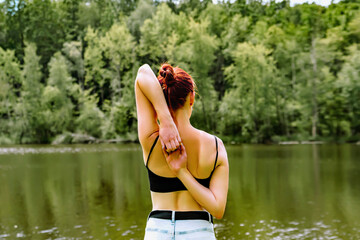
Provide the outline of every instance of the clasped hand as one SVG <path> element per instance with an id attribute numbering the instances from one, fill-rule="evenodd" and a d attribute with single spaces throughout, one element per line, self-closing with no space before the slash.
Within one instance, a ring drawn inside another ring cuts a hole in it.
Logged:
<path id="1" fill-rule="evenodd" d="M 173 151 L 174 151 L 180 147 L 181 141 L 176 125 L 173 123 L 168 123 L 170 124 L 166 124 L 160 125 L 159 134 L 160 140 L 162 147 L 163 148 L 169 153 Z"/>
<path id="2" fill-rule="evenodd" d="M 173 172 L 177 175 L 180 169 L 187 167 L 187 156 L 184 145 L 182 143 L 176 126 L 173 122 L 166 124 L 160 125 L 159 134 L 163 152 L 169 167 Z"/>
<path id="3" fill-rule="evenodd" d="M 180 144 L 180 147 L 174 151 L 170 153 L 167 152 L 164 147 L 162 149 L 168 165 L 171 170 L 177 175 L 178 175 L 179 171 L 184 168 L 187 168 L 187 156 L 185 148 L 183 144 Z"/>

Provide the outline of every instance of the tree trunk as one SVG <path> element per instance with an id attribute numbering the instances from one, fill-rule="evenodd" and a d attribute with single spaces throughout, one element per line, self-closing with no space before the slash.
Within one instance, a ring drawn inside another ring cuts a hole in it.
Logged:
<path id="1" fill-rule="evenodd" d="M 291 62 L 292 78 L 292 90 L 293 94 L 295 93 L 295 89 L 296 77 L 296 73 L 295 69 L 296 71 L 295 64 L 294 56 L 293 54 L 291 58 Z"/>
<path id="2" fill-rule="evenodd" d="M 111 84 L 112 90 L 112 106 L 114 106 L 115 102 L 116 102 L 120 101 L 121 97 L 121 76 L 120 65 L 115 65 L 114 68 L 116 72 L 116 73 L 113 79 Z"/>
<path id="3" fill-rule="evenodd" d="M 256 86 L 254 82 L 256 81 L 252 81 L 253 87 L 253 115 L 254 127 L 256 134 L 257 142 L 258 140 L 257 123 L 257 118 L 256 120 L 257 112 L 257 103 Z"/>
<path id="4" fill-rule="evenodd" d="M 119 96 L 119 100 L 120 100 L 122 96 L 120 95 L 122 94 L 121 91 L 121 75 L 120 66 L 117 67 L 118 78 L 119 76 L 118 89 L 117 89 Z"/>
<path id="5" fill-rule="evenodd" d="M 285 130 L 287 138 L 289 138 L 290 134 L 289 131 L 288 120 L 288 116 L 286 112 L 286 110 L 282 113 L 284 113 L 284 118 Z"/>
<path id="6" fill-rule="evenodd" d="M 313 74 L 314 72 L 312 79 L 312 137 L 315 138 L 317 137 L 317 127 L 318 115 L 317 96 L 317 63 L 316 54 L 315 43 L 316 41 L 314 37 L 313 36 L 311 48 L 311 53 L 310 55 L 313 66 Z"/>
<path id="7" fill-rule="evenodd" d="M 295 61 L 295 57 L 292 53 L 291 62 L 292 80 L 292 99 L 296 100 L 296 94 L 295 90 L 296 82 L 296 68 Z M 293 110 L 290 114 L 290 116 L 287 115 L 285 111 L 284 110 L 286 125 L 286 133 L 288 138 L 289 136 L 289 132 L 288 119 L 289 121 L 288 117 L 290 118 L 290 122 L 292 122 L 294 118 Z"/>
<path id="8" fill-rule="evenodd" d="M 283 129 L 284 130 L 283 120 L 282 122 L 279 106 L 279 102 L 278 97 L 279 95 L 275 89 L 275 97 L 276 111 L 276 115 L 282 130 L 282 134 L 284 133 Z"/>

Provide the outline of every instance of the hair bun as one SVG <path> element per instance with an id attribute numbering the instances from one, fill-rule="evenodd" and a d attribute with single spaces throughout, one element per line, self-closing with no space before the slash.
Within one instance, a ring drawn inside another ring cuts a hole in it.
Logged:
<path id="1" fill-rule="evenodd" d="M 173 68 L 170 64 L 163 64 L 160 69 L 159 73 L 164 79 L 164 83 L 167 87 L 171 87 L 176 82 L 175 77 L 174 69 Z"/>

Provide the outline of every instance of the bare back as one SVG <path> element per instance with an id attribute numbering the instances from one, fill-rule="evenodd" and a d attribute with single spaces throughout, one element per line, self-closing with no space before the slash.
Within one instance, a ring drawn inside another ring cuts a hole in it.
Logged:
<path id="1" fill-rule="evenodd" d="M 229 169 L 226 150 L 221 140 L 217 138 L 218 146 L 218 156 L 215 167 L 215 160 L 217 155 L 215 137 L 192 127 L 190 121 L 195 95 L 192 89 L 193 82 L 190 76 L 186 77 L 186 73 L 180 69 L 180 74 L 175 74 L 183 84 L 188 84 L 190 92 L 186 93 L 186 101 L 176 110 L 172 108 L 172 115 L 165 99 L 163 88 L 151 69 L 148 65 L 144 65 L 139 69 L 135 84 L 135 89 L 138 123 L 138 132 L 143 151 L 145 165 L 154 142 L 159 135 L 160 142 L 155 144 L 147 165 L 150 182 L 153 210 L 176 210 L 180 211 L 205 210 L 218 219 L 222 217 L 225 211 L 228 187 Z M 180 145 L 181 149 L 169 154 L 162 150 L 161 145 L 166 146 L 166 150 L 176 150 Z M 172 74 L 165 74 L 166 80 L 168 76 L 175 76 Z M 184 96 L 174 99 L 180 99 L 184 100 Z M 184 146 L 179 143 L 182 142 Z"/>
<path id="2" fill-rule="evenodd" d="M 188 163 L 187 168 L 195 178 L 204 179 L 209 177 L 214 168 L 216 156 L 216 144 L 214 136 L 207 133 L 191 127 L 192 128 L 184 129 L 183 131 L 179 130 L 180 136 L 184 145 L 185 146 L 188 158 Z M 153 208 L 159 210 L 169 209 L 182 211 L 199 210 L 204 210 L 194 199 L 188 191 L 174 191 L 176 192 L 163 193 L 151 192 Z M 149 169 L 156 174 L 163 177 L 175 177 L 174 173 L 169 168 L 161 149 L 161 144 L 157 142 L 150 156 L 148 164 Z M 159 133 L 154 133 L 143 145 L 144 158 L 145 164 L 151 148 L 158 134 Z"/>

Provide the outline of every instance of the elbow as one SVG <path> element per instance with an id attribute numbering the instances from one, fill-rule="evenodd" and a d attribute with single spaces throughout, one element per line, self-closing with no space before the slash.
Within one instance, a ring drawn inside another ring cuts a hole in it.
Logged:
<path id="1" fill-rule="evenodd" d="M 217 219 L 222 219 L 224 215 L 225 209 L 224 207 L 220 207 L 222 208 L 214 209 L 214 210 L 211 214 Z"/>
<path id="2" fill-rule="evenodd" d="M 135 81 L 135 84 L 139 83 L 137 82 L 142 82 L 144 78 L 145 75 L 146 77 L 149 72 L 149 70 L 152 71 L 149 65 L 147 64 L 145 64 L 140 67 L 139 67 Z"/>
<path id="3" fill-rule="evenodd" d="M 139 68 L 138 73 L 145 73 L 150 69 L 151 69 L 149 65 L 148 64 L 144 64 Z"/>
<path id="4" fill-rule="evenodd" d="M 214 217 L 217 219 L 222 219 L 224 214 L 224 211 L 220 212 L 218 212 L 213 214 L 213 218 Z"/>

